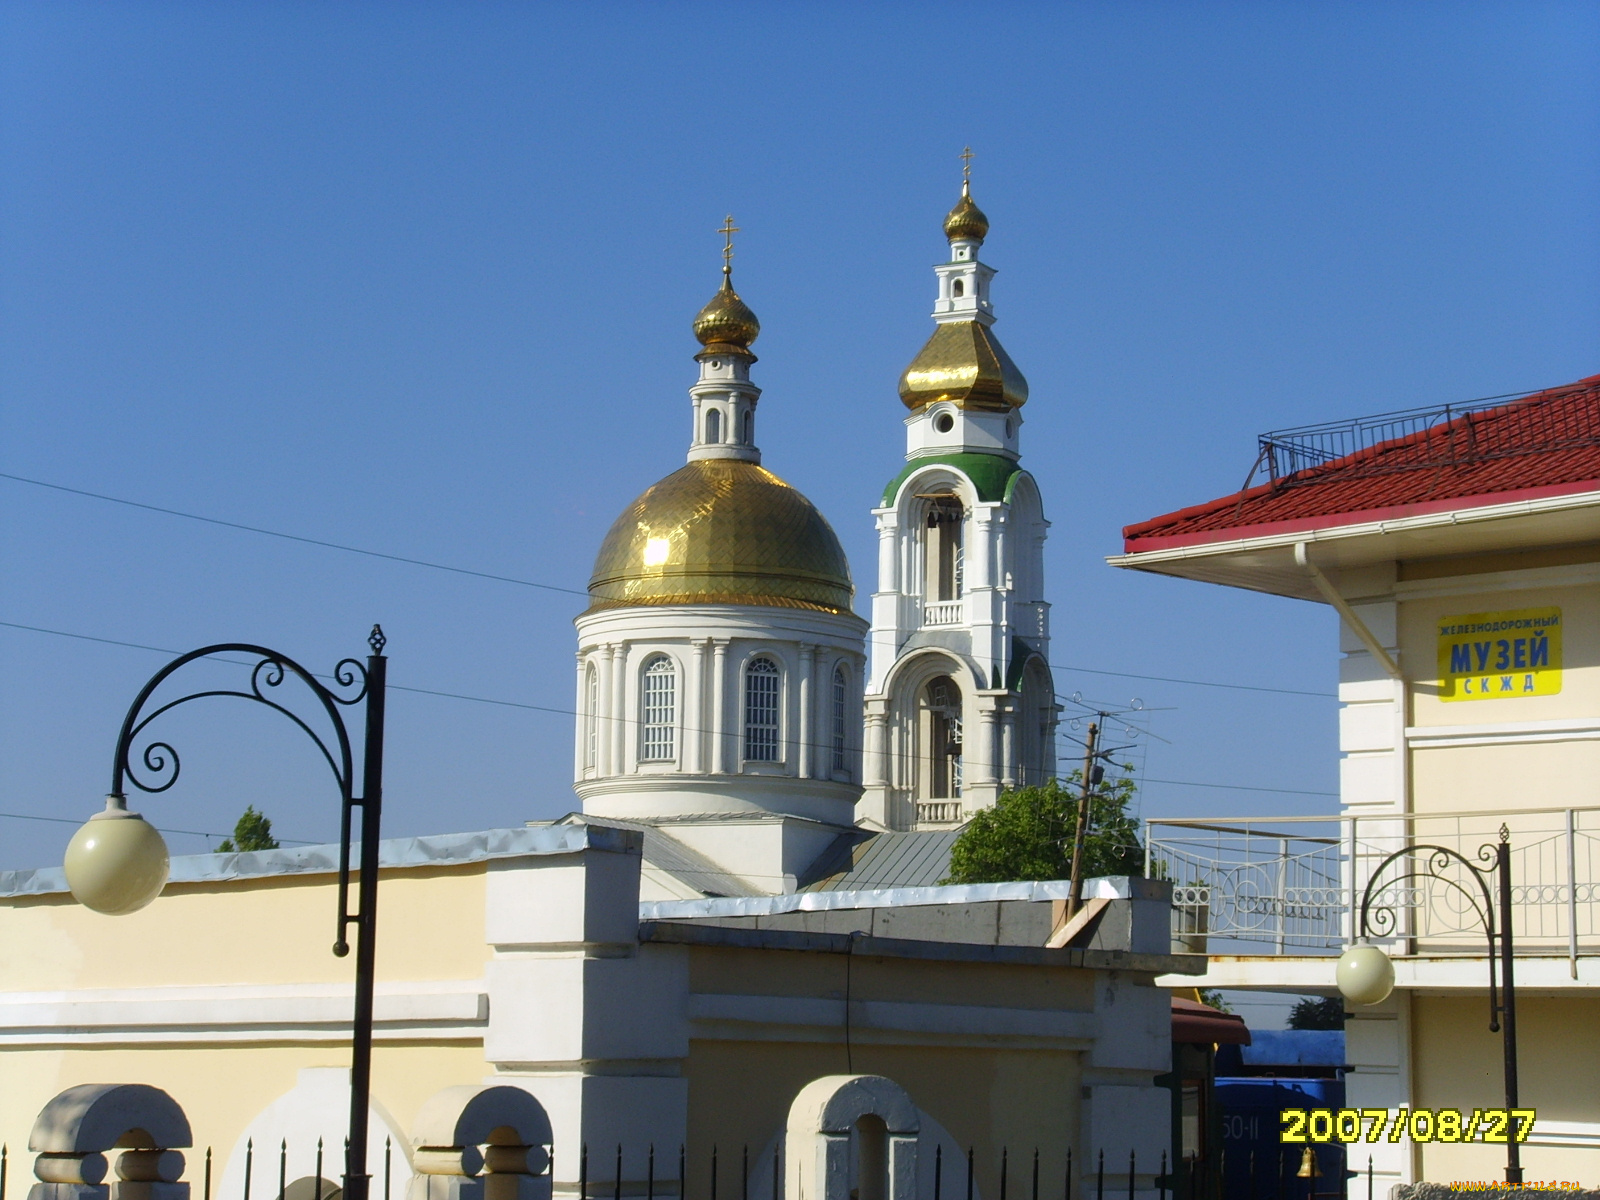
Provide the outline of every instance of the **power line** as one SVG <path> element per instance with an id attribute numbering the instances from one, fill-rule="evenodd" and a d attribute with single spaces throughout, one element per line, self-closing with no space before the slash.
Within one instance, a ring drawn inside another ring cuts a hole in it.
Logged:
<path id="1" fill-rule="evenodd" d="M 0 478 L 64 493 L 265 536 L 436 570 L 559 593 L 588 597 L 587 591 L 382 552 L 249 525 L 7 473 L 0 471 Z M 1185 685 L 1322 698 L 1337 698 L 1335 693 L 1207 681 L 1051 664 L 1051 670 L 1084 673 Z"/>
<path id="2" fill-rule="evenodd" d="M 584 715 L 575 710 L 388 683 L 387 687 L 392 690 L 565 716 L 580 717 Z M 181 652 L 172 649 L 0 620 L 0 626 L 39 633 L 174 655 Z M 1148 779 L 1143 782 L 1226 790 L 1298 795 L 1335 796 L 1339 793 L 1174 780 Z M 810 743 L 812 749 L 829 749 L 832 745 L 826 741 Z M 688 733 L 714 732 L 685 726 L 683 732 Z M 970 760 L 967 766 L 993 766 Z M 250 665 L 237 660 L 220 660 L 236 665 Z M 612 717 L 606 720 L 629 719 Z"/>
<path id="3" fill-rule="evenodd" d="M 1272 687 L 1255 685 L 1245 685 L 1177 678 L 1050 664 L 1052 671 L 1076 672 L 1179 684 L 1257 692 L 1337 699 L 1337 693 Z"/>
<path id="4" fill-rule="evenodd" d="M 5 812 L 0 812 L 0 818 L 80 825 L 83 823 L 77 819 Z M 233 835 L 210 832 L 187 830 L 161 826 L 155 826 L 160 832 L 223 839 L 229 838 Z M 319 843 L 284 838 L 280 840 L 297 845 L 314 845 Z"/>
<path id="5" fill-rule="evenodd" d="M 309 537 L 272 530 L 75 488 L 7 473 L 0 472 L 0 478 L 75 495 L 260 535 L 463 575 L 561 593 L 588 597 L 588 592 L 524 579 L 437 563 L 405 556 L 365 549 Z"/>

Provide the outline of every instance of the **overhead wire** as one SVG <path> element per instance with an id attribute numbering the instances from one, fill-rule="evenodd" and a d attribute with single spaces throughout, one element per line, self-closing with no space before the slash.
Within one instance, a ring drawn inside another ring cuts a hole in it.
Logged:
<path id="1" fill-rule="evenodd" d="M 390 682 L 386 686 L 390 690 L 573 717 L 582 717 L 586 715 L 576 710 L 432 689 L 414 687 Z M 181 652 L 169 648 L 1 620 L 2 627 L 159 653 L 176 655 Z M 1305 791 L 1294 789 L 1253 787 L 1240 785 L 1151 779 L 1147 782 L 1221 789 L 1299 795 L 1337 795 L 1333 793 Z M 832 748 L 830 741 L 813 741 L 806 744 L 812 750 L 828 750 Z M 713 733 L 717 731 L 684 725 L 683 733 Z M 966 767 L 992 767 L 996 764 L 964 759 Z M 600 717 L 601 721 L 634 723 L 631 717 Z M 241 660 L 218 659 L 231 665 L 251 665 Z"/>
<path id="2" fill-rule="evenodd" d="M 587 590 L 578 589 L 358 547 L 189 512 L 0 471 L 1 479 L 165 515 L 304 544 L 461 575 L 576 596 L 589 596 Z M 1222 689 L 1323 698 L 1336 698 L 1336 693 L 1159 676 L 1051 663 L 1052 671 L 1073 672 Z"/>

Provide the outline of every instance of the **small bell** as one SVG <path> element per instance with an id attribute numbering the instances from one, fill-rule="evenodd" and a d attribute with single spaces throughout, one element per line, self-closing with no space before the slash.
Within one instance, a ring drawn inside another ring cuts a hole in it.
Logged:
<path id="1" fill-rule="evenodd" d="M 1321 1177 L 1322 1173 L 1317 1162 L 1313 1147 L 1307 1144 L 1303 1151 L 1301 1165 L 1296 1173 L 1299 1178 L 1315 1179 Z"/>

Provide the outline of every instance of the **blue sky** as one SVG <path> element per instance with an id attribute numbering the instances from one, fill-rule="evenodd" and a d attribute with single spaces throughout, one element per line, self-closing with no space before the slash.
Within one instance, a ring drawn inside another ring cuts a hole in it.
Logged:
<path id="1" fill-rule="evenodd" d="M 634 495 L 682 462 L 693 364 L 689 320 L 716 287 L 722 215 L 740 223 L 736 283 L 759 317 L 765 463 L 816 501 L 847 545 L 862 600 L 872 587 L 872 503 L 904 455 L 896 377 L 927 337 L 941 217 L 957 196 L 961 146 L 974 146 L 974 194 L 989 216 L 999 335 L 1032 384 L 1023 444 L 1054 524 L 1047 550 L 1060 690 L 1113 706 L 1143 700 L 1147 815 L 1329 811 L 1337 775 L 1332 699 L 1123 678 L 1086 669 L 1331 694 L 1336 625 L 1325 607 L 1111 570 L 1122 525 L 1237 489 L 1264 429 L 1554 385 L 1600 370 L 1600 10 L 1591 4 L 1514 4 L 0 4 L 0 472 L 188 512 L 578 590 L 607 525 Z M 266 642 L 325 670 L 384 622 L 394 684 L 560 709 L 572 706 L 575 596 L 290 543 L 0 479 L 0 622 L 178 650 L 227 639 Z M 406 692 L 391 698 L 386 829 L 411 834 L 511 824 L 572 808 L 570 716 Z M 121 715 L 160 654 L 0 625 L 0 813 L 79 820 L 99 804 Z M 337 833 L 331 789 L 292 732 L 260 713 L 216 709 L 174 721 L 185 780 L 142 807 L 168 828 L 226 831 L 247 802 L 267 810 L 283 837 L 321 841 Z M 0 817 L 0 869 L 57 862 L 71 825 Z"/>

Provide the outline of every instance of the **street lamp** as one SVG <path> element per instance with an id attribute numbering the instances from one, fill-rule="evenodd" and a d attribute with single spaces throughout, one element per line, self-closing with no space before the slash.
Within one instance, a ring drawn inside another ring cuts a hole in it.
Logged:
<path id="1" fill-rule="evenodd" d="M 63 861 L 67 882 L 75 898 L 96 911 L 117 916 L 141 909 L 159 894 L 168 877 L 168 852 L 160 833 L 126 806 L 125 781 L 147 794 L 163 792 L 176 783 L 181 761 L 171 744 L 151 742 L 139 757 L 150 780 L 140 779 L 131 757 L 133 741 L 159 716 L 192 700 L 223 696 L 258 702 L 285 715 L 314 741 L 335 776 L 341 799 L 341 843 L 335 956 L 349 954 L 348 927 L 356 926 L 356 971 L 352 1045 L 351 1100 L 343 1190 L 344 1200 L 368 1200 L 370 1178 L 366 1171 L 373 1015 L 376 897 L 381 800 L 386 659 L 382 652 L 387 640 L 376 624 L 367 640 L 371 650 L 364 666 L 357 659 L 345 658 L 334 667 L 332 681 L 351 695 L 336 694 L 292 658 L 252 644 L 218 644 L 192 651 L 170 662 L 148 681 L 127 713 L 116 747 L 111 790 L 104 811 L 96 814 L 72 837 Z M 199 658 L 239 652 L 256 658 L 247 691 L 215 688 L 191 693 L 143 711 L 157 688 L 178 670 Z M 335 734 L 332 747 L 305 719 L 270 693 L 292 676 L 302 682 L 320 705 Z M 365 702 L 363 773 L 357 797 L 351 740 L 339 708 Z M 352 809 L 362 811 L 356 913 L 349 910 Z"/>
<path id="2" fill-rule="evenodd" d="M 1507 1113 L 1518 1108 L 1514 967 L 1510 913 L 1512 901 L 1509 828 L 1501 824 L 1498 843 L 1481 845 L 1476 856 L 1484 864 L 1481 868 L 1456 851 L 1437 845 L 1413 845 L 1389 855 L 1375 869 L 1362 896 L 1357 942 L 1346 949 L 1337 962 L 1336 979 L 1339 990 L 1351 1002 L 1363 1005 L 1378 1004 L 1392 992 L 1395 978 L 1394 965 L 1382 948 L 1369 943 L 1369 914 L 1380 936 L 1392 936 L 1398 922 L 1393 905 L 1371 906 L 1375 891 L 1410 879 L 1438 881 L 1458 893 L 1482 927 L 1488 939 L 1490 1032 L 1503 1032 L 1500 1020 L 1503 1014 L 1504 1083 Z M 1523 1183 L 1517 1131 L 1513 1126 L 1507 1139 L 1506 1183 Z M 1498 948 L 1503 986 L 1503 1004 L 1497 994 L 1495 962 L 1497 940 L 1496 907 L 1488 881 L 1492 875 L 1498 882 Z M 1412 861 L 1410 869 L 1384 882 L 1382 876 L 1390 864 L 1419 852 L 1426 852 L 1420 862 Z M 1454 862 L 1465 868 L 1477 891 L 1445 873 Z"/>

